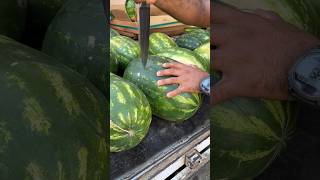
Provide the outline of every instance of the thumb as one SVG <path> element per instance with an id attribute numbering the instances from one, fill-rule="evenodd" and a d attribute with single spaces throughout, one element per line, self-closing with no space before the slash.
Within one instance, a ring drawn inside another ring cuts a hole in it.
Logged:
<path id="1" fill-rule="evenodd" d="M 213 85 L 213 86 L 211 89 L 211 102 L 214 106 L 215 105 L 231 98 L 235 96 L 234 89 L 232 82 L 228 81 L 222 79 L 222 80 Z"/>
<path id="2" fill-rule="evenodd" d="M 260 9 L 256 9 L 255 11 L 254 9 L 254 13 L 259 16 L 263 18 L 275 21 L 279 21 L 283 19 L 276 13 L 272 11 Z"/>

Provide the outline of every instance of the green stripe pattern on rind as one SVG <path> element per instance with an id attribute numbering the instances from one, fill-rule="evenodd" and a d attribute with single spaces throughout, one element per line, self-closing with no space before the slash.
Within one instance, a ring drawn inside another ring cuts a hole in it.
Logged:
<path id="1" fill-rule="evenodd" d="M 148 101 L 146 97 L 140 89 L 135 85 L 113 74 L 110 74 L 110 151 L 113 152 L 125 151 L 134 147 L 141 142 L 148 132 L 151 121 L 151 117 L 152 115 L 150 106 Z"/>
<path id="2" fill-rule="evenodd" d="M 200 107 L 201 101 L 199 94 L 193 93 L 183 93 L 173 98 L 169 98 L 165 95 L 170 91 L 172 91 L 178 87 L 177 85 L 159 86 L 157 85 L 157 81 L 161 79 L 168 78 L 166 77 L 160 77 L 156 76 L 156 71 L 163 70 L 162 63 L 171 62 L 163 58 L 156 56 L 150 56 L 147 63 L 145 69 L 140 61 L 132 61 L 129 65 L 124 74 L 124 78 L 132 82 L 138 86 L 144 93 L 148 99 L 152 109 L 152 113 L 157 116 L 163 119 L 176 122 L 181 121 L 188 119 L 194 115 Z"/>
<path id="3" fill-rule="evenodd" d="M 167 35 L 163 33 L 152 33 L 149 38 L 149 50 L 150 54 L 156 55 L 156 54 L 160 53 L 165 50 L 168 49 L 177 47 L 177 45 L 174 41 L 173 39 L 172 39 Z"/>
<path id="4" fill-rule="evenodd" d="M 200 69 L 209 72 L 209 69 L 210 67 L 208 62 L 200 56 L 198 55 L 194 52 L 188 49 L 181 48 L 177 47 L 178 48 L 173 48 L 167 49 L 162 52 L 157 54 L 157 56 L 158 56 L 171 59 L 184 64 L 190 65 L 194 65 L 198 67 Z"/>
<path id="5" fill-rule="evenodd" d="M 115 30 L 111 28 L 110 29 L 110 38 L 117 36 L 121 35 Z"/>
<path id="6" fill-rule="evenodd" d="M 117 62 L 119 65 L 121 69 L 125 69 L 130 62 L 139 58 L 140 56 L 140 47 L 138 43 L 132 39 L 128 37 L 122 36 L 116 36 L 110 39 L 110 57 L 111 61 Z"/>
<path id="7" fill-rule="evenodd" d="M 236 98 L 213 107 L 210 111 L 210 117 L 212 126 L 213 144 L 214 149 L 213 160 L 215 163 L 213 176 L 217 179 L 252 179 L 257 176 L 267 168 L 279 154 L 280 150 L 285 146 L 285 142 L 292 133 L 292 124 L 294 121 L 288 114 L 293 112 L 287 110 L 286 105 L 289 103 L 284 102 L 264 100 L 244 98 Z"/>
<path id="8" fill-rule="evenodd" d="M 63 179 L 91 179 L 95 180 L 107 178 L 108 153 L 106 143 L 106 136 L 107 128 L 105 123 L 106 113 L 105 107 L 107 103 L 105 98 L 87 79 L 63 65 L 57 63 L 47 55 L 37 51 L 4 37 L 0 36 L 0 84 L 0 101 L 5 103 L 0 103 L 0 179 L 46 179 L 50 180 Z"/>
<path id="9" fill-rule="evenodd" d="M 194 52 L 205 60 L 205 62 L 208 72 L 210 68 L 209 69 L 210 65 L 210 42 L 208 42 L 204 44 L 194 50 Z"/>

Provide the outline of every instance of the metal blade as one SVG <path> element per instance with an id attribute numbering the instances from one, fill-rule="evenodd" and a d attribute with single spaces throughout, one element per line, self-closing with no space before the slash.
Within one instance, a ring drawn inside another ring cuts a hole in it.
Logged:
<path id="1" fill-rule="evenodd" d="M 144 66 L 145 67 L 147 63 L 148 56 L 149 42 L 150 23 L 150 5 L 145 2 L 143 2 L 140 7 L 139 12 L 140 33 L 139 40 L 140 41 L 141 55 L 142 62 Z"/>

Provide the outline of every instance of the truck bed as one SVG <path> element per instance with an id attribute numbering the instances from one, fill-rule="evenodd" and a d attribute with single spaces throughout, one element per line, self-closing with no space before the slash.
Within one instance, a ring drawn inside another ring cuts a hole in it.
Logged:
<path id="1" fill-rule="evenodd" d="M 178 147 L 180 142 L 180 146 L 184 146 L 182 142 L 184 139 L 191 138 L 197 136 L 205 130 L 209 132 L 210 124 L 210 120 L 205 116 L 209 109 L 209 98 L 205 97 L 201 106 L 197 113 L 191 118 L 181 123 L 174 123 L 166 121 L 154 116 L 151 124 L 150 129 L 147 135 L 144 139 L 139 145 L 132 149 L 124 152 L 115 153 L 111 153 L 111 179 L 116 179 L 122 176 L 129 177 L 131 173 L 136 173 L 140 169 L 145 168 L 150 165 L 146 162 L 149 162 L 153 159 L 161 157 L 165 157 L 166 153 L 172 152 L 173 149 Z"/>

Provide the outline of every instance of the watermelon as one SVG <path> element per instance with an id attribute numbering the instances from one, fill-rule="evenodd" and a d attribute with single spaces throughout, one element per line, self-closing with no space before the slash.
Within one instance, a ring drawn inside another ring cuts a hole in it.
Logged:
<path id="1" fill-rule="evenodd" d="M 168 35 L 167 35 L 163 33 L 152 33 L 149 37 L 149 50 L 150 54 L 155 55 L 167 49 L 173 48 L 178 46 L 177 45 Z"/>
<path id="2" fill-rule="evenodd" d="M 208 65 L 210 65 L 210 42 L 208 42 L 204 44 L 194 50 L 195 53 L 200 56 L 205 60 Z"/>
<path id="3" fill-rule="evenodd" d="M 122 36 L 117 36 L 110 39 L 110 57 L 111 61 L 118 62 L 119 65 L 121 69 L 125 69 L 129 63 L 130 62 L 140 57 L 140 48 L 139 43 L 128 37 Z"/>
<path id="4" fill-rule="evenodd" d="M 108 151 L 106 143 L 107 129 L 105 120 L 107 116 L 105 109 L 107 103 L 104 97 L 90 82 L 74 71 L 58 63 L 49 56 L 13 41 L 13 40 L 0 35 L 0 95 L 0 145 L 0 179 L 4 180 L 25 179 L 44 179 L 48 180 L 65 179 L 108 179 Z"/>
<path id="5" fill-rule="evenodd" d="M 40 49 L 41 49 L 42 44 L 46 31 L 52 20 L 58 11 L 62 6 L 66 0 L 28 0 L 28 7 L 27 16 L 26 31 L 24 37 L 24 42 L 28 45 L 35 48 Z"/>
<path id="6" fill-rule="evenodd" d="M 164 50 L 162 53 L 158 53 L 157 56 L 159 56 L 171 59 L 179 62 L 185 64 L 194 65 L 198 67 L 199 69 L 210 72 L 209 71 L 210 67 L 210 64 L 204 59 L 200 56 L 198 55 L 194 52 L 190 50 L 177 47 L 179 48 L 173 48 Z"/>
<path id="7" fill-rule="evenodd" d="M 63 63 L 82 74 L 82 75 L 86 77 L 102 91 L 106 94 L 108 84 L 106 81 L 108 74 L 109 64 L 108 57 L 109 57 L 107 45 L 107 28 L 106 19 L 101 1 L 99 0 L 69 0 L 62 8 L 52 22 L 47 31 L 43 46 L 43 52 L 56 58 Z"/>
<path id="8" fill-rule="evenodd" d="M 164 69 L 161 64 L 166 63 L 171 61 L 157 56 L 149 56 L 145 69 L 140 61 L 131 61 L 124 73 L 124 78 L 137 85 L 144 93 L 148 99 L 151 106 L 152 112 L 155 115 L 163 119 L 175 122 L 180 122 L 188 119 L 194 115 L 200 107 L 201 101 L 199 94 L 193 93 L 183 93 L 173 98 L 167 98 L 166 93 L 175 89 L 179 86 L 176 85 L 160 86 L 157 85 L 157 81 L 169 77 L 160 77 L 156 76 L 156 72 Z"/>
<path id="9" fill-rule="evenodd" d="M 148 101 L 146 97 L 140 89 L 135 85 L 114 74 L 110 74 L 110 152 L 117 152 L 124 151 L 134 147 L 141 142 L 148 132 L 152 117 L 151 109 Z"/>
<path id="10" fill-rule="evenodd" d="M 27 0 L 18 0 L 20 1 L 14 0 L 1 0 L 0 3 L 0 34 L 8 36 L 15 39 L 20 40 L 24 31 L 25 27 L 26 15 L 27 4 Z"/>
<path id="11" fill-rule="evenodd" d="M 131 21 L 135 21 L 137 20 L 135 6 L 135 1 L 133 0 L 126 0 L 125 4 L 125 8 L 127 16 L 128 16 Z"/>
<path id="12" fill-rule="evenodd" d="M 286 146 L 286 141 L 293 135 L 295 128 L 295 117 L 292 104 L 285 102 L 273 101 L 257 99 L 241 98 L 236 98 L 210 108 L 210 118 L 212 127 L 213 147 L 213 159 L 214 164 L 213 171 L 213 177 L 216 179 L 253 179 L 263 172 L 277 157 L 282 149 Z"/>
<path id="13" fill-rule="evenodd" d="M 191 50 L 193 50 L 202 45 L 202 44 L 201 40 L 196 37 L 196 36 L 191 33 L 187 33 L 182 35 L 178 37 L 177 37 L 175 41 L 179 47 L 185 48 Z"/>
<path id="14" fill-rule="evenodd" d="M 119 36 L 120 34 L 115 30 L 111 28 L 110 29 L 110 38 L 111 38 L 115 36 Z"/>

